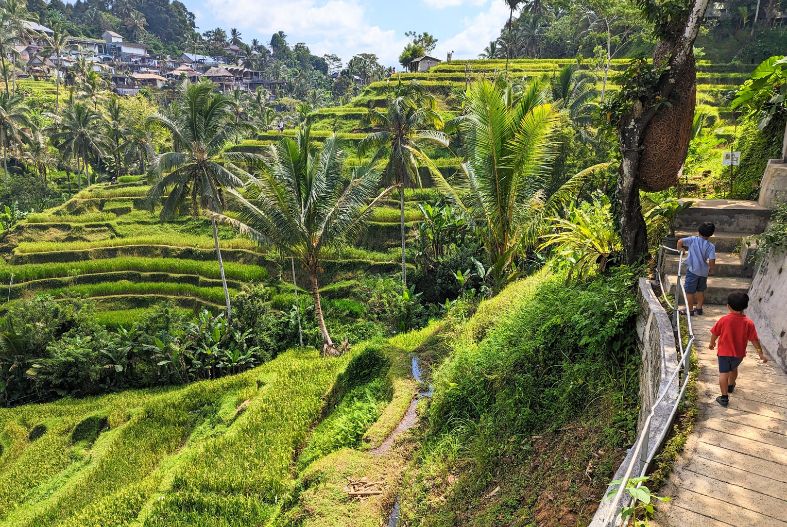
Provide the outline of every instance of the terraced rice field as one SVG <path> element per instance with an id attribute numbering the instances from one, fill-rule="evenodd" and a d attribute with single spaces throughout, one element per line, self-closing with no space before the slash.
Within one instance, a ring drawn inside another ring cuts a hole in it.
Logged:
<path id="1" fill-rule="evenodd" d="M 182 219 L 161 223 L 156 212 L 140 209 L 149 188 L 140 178 L 127 178 L 125 183 L 112 185 L 103 183 L 84 189 L 59 207 L 31 215 L 0 238 L 0 292 L 3 302 L 0 315 L 16 300 L 44 292 L 59 297 L 81 296 L 91 298 L 97 303 L 101 319 L 111 325 L 140 318 L 155 303 L 171 299 L 182 309 L 221 309 L 224 300 L 209 222 L 205 219 Z M 361 237 L 370 243 L 327 252 L 326 273 L 340 278 L 362 273 L 393 274 L 398 268 L 397 243 L 399 214 L 394 202 L 387 202 L 373 213 L 370 230 Z M 228 227 L 220 227 L 220 240 L 230 292 L 233 296 L 247 284 L 260 283 L 277 286 L 282 283 L 282 262 L 275 250 L 261 248 Z M 408 203 L 406 217 L 409 223 L 421 218 L 416 203 Z M 425 198 L 427 194 L 410 192 L 408 198 Z M 288 283 L 291 279 L 288 272 L 284 278 Z"/>
<path id="2" fill-rule="evenodd" d="M 416 83 L 427 91 L 437 96 L 440 102 L 440 112 L 445 120 L 456 116 L 458 112 L 458 98 L 470 82 L 482 77 L 492 78 L 505 73 L 505 60 L 469 60 L 438 64 L 427 73 L 398 73 L 385 80 L 372 83 L 348 105 L 318 109 L 311 114 L 312 139 L 318 142 L 335 132 L 344 142 L 347 149 L 354 153 L 358 142 L 364 138 L 369 129 L 365 121 L 369 107 L 383 107 L 388 96 L 398 83 Z M 721 127 L 731 123 L 731 112 L 725 109 L 727 95 L 738 88 L 753 70 L 753 66 L 742 64 L 718 64 L 698 60 L 697 89 L 698 108 L 714 119 L 714 124 Z M 577 63 L 572 59 L 520 59 L 511 61 L 508 75 L 515 78 L 534 79 L 554 75 L 564 66 Z M 256 151 L 276 140 L 282 135 L 293 135 L 295 130 L 286 130 L 282 133 L 275 131 L 260 132 L 254 140 L 250 140 L 237 147 L 239 150 Z M 449 150 L 436 150 L 430 153 L 437 161 L 438 167 L 448 176 L 460 168 L 461 158 Z M 614 59 L 606 87 L 607 92 L 619 89 L 615 82 L 615 75 L 625 69 L 627 61 Z M 600 78 L 596 83 L 597 89 L 601 90 L 603 82 Z M 589 72 L 588 64 L 583 64 L 580 69 Z M 356 157 L 356 163 L 362 162 Z"/>

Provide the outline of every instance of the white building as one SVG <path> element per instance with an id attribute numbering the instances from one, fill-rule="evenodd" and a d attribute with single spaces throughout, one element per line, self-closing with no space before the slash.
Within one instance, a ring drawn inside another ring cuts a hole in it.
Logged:
<path id="1" fill-rule="evenodd" d="M 409 66 L 410 71 L 415 72 L 426 72 L 433 67 L 438 64 L 442 62 L 441 60 L 430 56 L 424 56 L 413 60 Z"/>

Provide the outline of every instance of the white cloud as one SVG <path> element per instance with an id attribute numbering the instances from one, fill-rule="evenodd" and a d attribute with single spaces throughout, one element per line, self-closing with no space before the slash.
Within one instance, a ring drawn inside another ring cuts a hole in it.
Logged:
<path id="1" fill-rule="evenodd" d="M 473 17 L 465 18 L 464 23 L 464 29 L 452 36 L 441 40 L 435 51 L 435 57 L 442 58 L 449 52 L 454 50 L 454 58 L 461 59 L 476 58 L 490 42 L 498 37 L 503 26 L 509 16 L 509 9 L 504 2 L 497 0 L 487 0 L 487 8 Z M 453 1 L 451 0 L 425 0 L 429 1 Z"/>
<path id="2" fill-rule="evenodd" d="M 473 6 L 479 6 L 485 4 L 486 0 L 422 0 L 428 6 L 437 9 L 443 9 L 451 7 L 456 7 L 468 5 Z"/>
<path id="3" fill-rule="evenodd" d="M 218 25 L 237 28 L 245 33 L 253 33 L 266 36 L 280 30 L 291 36 L 288 40 L 292 44 L 303 40 L 315 54 L 336 53 L 346 62 L 355 54 L 362 52 L 372 52 L 377 54 L 383 63 L 391 65 L 396 64 L 398 56 L 407 39 L 403 36 L 398 36 L 394 30 L 382 28 L 369 22 L 362 4 L 356 0 L 290 0 L 286 2 L 251 0 L 206 0 L 212 14 Z"/>

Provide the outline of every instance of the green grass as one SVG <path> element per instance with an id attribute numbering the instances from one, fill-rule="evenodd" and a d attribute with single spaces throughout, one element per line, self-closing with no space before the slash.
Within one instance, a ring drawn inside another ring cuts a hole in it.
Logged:
<path id="1" fill-rule="evenodd" d="M 155 312 L 157 312 L 155 308 L 128 308 L 130 309 L 107 310 L 98 311 L 95 315 L 96 321 L 100 324 L 111 328 L 124 327 L 129 327 L 137 322 L 145 319 Z M 193 309 L 174 307 L 176 313 L 185 315 L 193 313 Z"/>
<path id="2" fill-rule="evenodd" d="M 217 305 L 224 305 L 224 295 L 222 287 L 202 287 L 184 283 L 154 282 L 133 282 L 122 280 L 121 281 L 90 284 L 83 284 L 49 290 L 48 293 L 56 297 L 70 297 L 74 296 L 95 297 L 109 297 L 129 295 L 133 296 L 146 295 L 187 297 L 199 299 Z M 234 294 L 234 290 L 230 290 L 230 294 Z"/>
<path id="3" fill-rule="evenodd" d="M 149 186 L 94 186 L 79 192 L 73 199 L 90 199 L 119 198 L 138 198 L 147 196 L 150 189 Z"/>
<path id="4" fill-rule="evenodd" d="M 99 223 L 104 222 L 108 222 L 118 219 L 115 214 L 107 212 L 90 212 L 86 213 L 73 215 L 69 214 L 35 213 L 29 214 L 26 218 L 26 223 L 57 223 L 62 224 L 66 223 L 73 224 Z"/>
<path id="5" fill-rule="evenodd" d="M 213 279 L 220 279 L 217 262 L 169 258 L 117 257 L 112 259 L 90 260 L 71 262 L 57 262 L 41 264 L 10 265 L 0 262 L 0 282 L 8 284 L 12 275 L 15 283 L 51 278 L 76 276 L 123 271 L 135 271 L 149 273 L 163 273 L 200 276 Z M 228 279 L 246 282 L 257 282 L 265 280 L 268 276 L 265 268 L 258 266 L 241 264 L 232 262 L 225 262 L 225 272 Z"/>
<path id="6" fill-rule="evenodd" d="M 92 398 L 0 410 L 0 430 L 6 450 L 0 461 L 0 526 L 24 527 L 108 525 L 183 526 L 189 525 L 218 526 L 262 525 L 294 485 L 290 462 L 322 409 L 324 396 L 330 391 L 353 354 L 337 359 L 321 359 L 315 351 L 290 351 L 262 366 L 243 374 L 174 389 L 137 391 Z M 74 428 L 90 416 L 105 416 L 109 426 L 94 440 L 72 440 Z M 45 423 L 47 431 L 36 441 L 27 441 L 30 428 Z M 236 410 L 245 401 L 243 412 Z"/>
<path id="7" fill-rule="evenodd" d="M 207 237 L 183 234 L 179 234 L 175 237 L 163 235 L 131 236 L 124 238 L 116 238 L 92 241 L 54 242 L 22 242 L 15 249 L 15 254 L 26 254 L 68 251 L 78 251 L 110 247 L 148 246 L 191 247 L 201 249 L 213 249 L 213 240 Z M 222 240 L 221 247 L 227 249 L 240 249 L 255 250 L 257 247 L 255 243 L 245 238 L 237 238 L 229 240 Z"/>

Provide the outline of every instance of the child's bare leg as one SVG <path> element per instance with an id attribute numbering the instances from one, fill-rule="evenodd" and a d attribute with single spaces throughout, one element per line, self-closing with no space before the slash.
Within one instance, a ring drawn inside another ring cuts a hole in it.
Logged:
<path id="1" fill-rule="evenodd" d="M 728 396 L 728 387 L 730 383 L 730 378 L 731 372 L 724 373 L 719 373 L 719 384 L 722 396 Z"/>
<path id="2" fill-rule="evenodd" d="M 693 299 L 696 299 L 696 308 L 698 309 L 702 309 L 704 304 L 704 292 L 699 292 L 698 290 L 698 292 L 693 295 L 692 294 Z M 694 301 L 692 301 L 692 304 L 694 304 Z"/>
<path id="3" fill-rule="evenodd" d="M 686 293 L 687 306 L 686 306 L 689 311 L 694 309 L 695 303 L 695 293 Z"/>
<path id="4" fill-rule="evenodd" d="M 729 374 L 728 385 L 734 385 L 736 384 L 736 380 L 738 376 L 738 371 L 737 367 L 734 371 L 733 369 Z"/>

